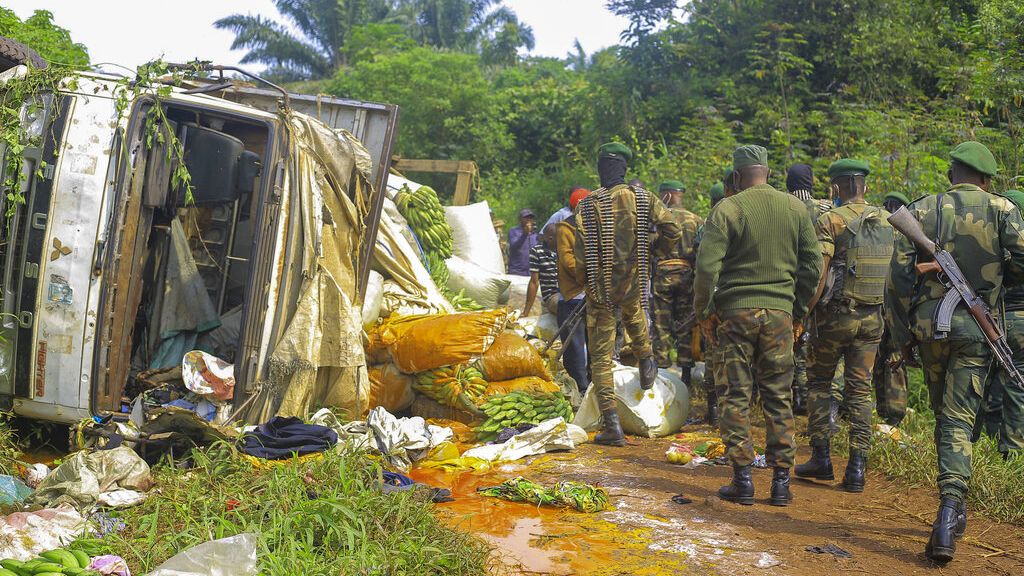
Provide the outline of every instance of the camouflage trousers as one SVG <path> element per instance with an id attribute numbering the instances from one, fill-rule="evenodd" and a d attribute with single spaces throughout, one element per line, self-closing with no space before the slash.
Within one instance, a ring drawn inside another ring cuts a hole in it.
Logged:
<path id="1" fill-rule="evenodd" d="M 720 391 L 720 430 L 727 457 L 734 466 L 750 465 L 755 458 L 750 429 L 750 412 L 753 389 L 757 386 L 763 407 L 767 435 L 766 458 L 768 466 L 789 468 L 793 465 L 796 449 L 794 438 L 795 426 L 792 411 L 791 389 L 793 374 L 793 324 L 791 315 L 783 311 L 763 309 L 741 309 L 720 312 L 713 351 L 715 372 L 715 385 Z"/>
<path id="2" fill-rule="evenodd" d="M 985 382 L 991 365 L 991 351 L 983 340 L 949 339 L 941 341 L 927 341 L 919 344 L 925 381 L 929 391 L 931 407 L 936 416 L 935 439 L 938 457 L 938 485 L 941 496 L 951 496 L 962 500 L 966 495 L 971 474 L 972 444 L 972 435 L 975 418 L 982 404 Z"/>
<path id="3" fill-rule="evenodd" d="M 905 415 L 908 401 L 907 374 L 905 364 L 895 368 L 889 366 L 889 358 L 895 353 L 900 351 L 894 349 L 888 330 L 883 329 L 882 337 L 878 350 L 872 375 L 872 379 L 875 392 L 875 407 L 878 414 L 886 423 L 896 426 L 901 422 Z"/>
<path id="4" fill-rule="evenodd" d="M 1012 385 L 1006 372 L 998 368 L 990 379 L 985 401 L 984 418 L 984 426 L 988 435 L 998 440 L 999 451 L 1005 454 L 1012 452 L 1017 453 L 1024 450 L 1024 391 Z M 1014 364 L 1019 370 L 1024 371 L 1024 311 L 1007 311 L 1005 318 L 1005 325 L 1008 343 L 1013 353 Z"/>
<path id="5" fill-rule="evenodd" d="M 809 351 L 810 345 L 809 341 L 797 343 L 794 352 L 794 374 L 792 388 L 795 393 L 799 392 L 805 399 L 807 392 L 807 358 Z"/>
<path id="6" fill-rule="evenodd" d="M 882 333 L 882 316 L 880 306 L 863 306 L 852 309 L 835 303 L 816 311 L 812 328 L 812 344 L 808 359 L 808 432 L 812 445 L 828 444 L 832 433 L 829 423 L 834 375 L 840 359 L 844 361 L 844 381 L 842 395 L 850 424 L 850 448 L 866 452 L 870 448 L 871 432 L 872 398 L 871 375 Z"/>
<path id="7" fill-rule="evenodd" d="M 590 360 L 591 376 L 599 407 L 602 411 L 613 409 L 615 405 L 613 369 L 614 365 L 613 354 L 616 342 L 617 309 L 602 308 L 598 306 L 587 306 L 587 343 Z M 652 353 L 646 313 L 641 304 L 640 297 L 626 298 L 620 305 L 620 318 L 624 332 L 630 337 L 631 349 L 638 359 L 651 357 Z"/>
<path id="8" fill-rule="evenodd" d="M 670 352 L 674 346 L 677 352 L 676 362 L 681 366 L 693 366 L 692 340 L 695 318 L 693 307 L 693 270 L 680 268 L 673 268 L 665 270 L 658 269 L 652 281 L 653 351 L 658 367 L 667 368 L 672 365 Z"/>

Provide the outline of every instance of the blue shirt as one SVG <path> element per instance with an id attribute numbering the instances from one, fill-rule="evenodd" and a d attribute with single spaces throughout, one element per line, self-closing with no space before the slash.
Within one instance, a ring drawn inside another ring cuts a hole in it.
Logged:
<path id="1" fill-rule="evenodd" d="M 508 273 L 512 275 L 526 276 L 530 276 L 529 261 L 529 255 L 532 248 L 539 243 L 539 235 L 535 232 L 527 234 L 521 226 L 516 226 L 509 231 L 508 262 Z"/>

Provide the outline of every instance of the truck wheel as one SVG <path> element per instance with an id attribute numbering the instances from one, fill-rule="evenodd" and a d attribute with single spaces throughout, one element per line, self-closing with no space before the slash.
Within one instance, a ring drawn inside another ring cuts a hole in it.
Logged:
<path id="1" fill-rule="evenodd" d="M 21 43 L 5 37 L 0 37 L 0 71 L 22 64 L 41 69 L 46 67 L 47 63 L 36 51 Z"/>

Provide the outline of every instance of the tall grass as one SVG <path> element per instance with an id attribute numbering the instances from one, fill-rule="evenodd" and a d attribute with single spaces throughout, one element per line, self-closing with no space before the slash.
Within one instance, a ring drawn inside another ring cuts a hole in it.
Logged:
<path id="1" fill-rule="evenodd" d="M 908 376 L 908 405 L 913 409 L 900 425 L 901 437 L 897 440 L 875 436 L 869 456 L 869 467 L 881 471 L 889 477 L 911 486 L 920 487 L 934 487 L 937 475 L 937 456 L 933 438 L 935 418 L 928 404 L 928 392 L 920 369 L 910 369 Z M 1004 461 L 995 440 L 984 435 L 973 447 L 972 474 L 967 500 L 970 509 L 994 520 L 1024 526 L 1024 457 L 1013 457 Z M 846 426 L 834 438 L 834 445 L 839 453 L 848 453 Z"/>
<path id="2" fill-rule="evenodd" d="M 135 571 L 146 573 L 177 552 L 203 542 L 250 531 L 259 535 L 257 555 L 261 574 L 303 574 L 307 576 L 349 574 L 432 574 L 445 575 L 484 574 L 490 550 L 482 541 L 444 526 L 432 515 L 430 501 L 421 491 L 384 494 L 378 489 L 380 468 L 361 453 L 329 453 L 317 460 L 296 460 L 274 467 L 255 465 L 222 446 L 215 450 L 195 453 L 195 468 L 185 471 L 162 465 L 154 470 L 157 487 L 143 505 L 116 513 L 127 527 L 104 538 L 77 543 L 88 551 L 121 554 Z"/>

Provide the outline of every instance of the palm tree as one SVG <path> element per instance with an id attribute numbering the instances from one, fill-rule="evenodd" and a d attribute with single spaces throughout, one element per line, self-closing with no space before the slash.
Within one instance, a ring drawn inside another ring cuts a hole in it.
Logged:
<path id="1" fill-rule="evenodd" d="M 291 26 L 257 15 L 235 14 L 218 20 L 214 23 L 215 27 L 232 31 L 236 36 L 231 48 L 248 50 L 241 63 L 261 63 L 268 66 L 268 72 L 278 77 L 305 78 L 322 78 L 332 76 L 338 68 L 346 64 L 346 56 L 342 48 L 352 29 L 363 24 L 385 21 L 393 14 L 396 2 L 387 0 L 275 0 L 277 11 L 290 22 Z"/>
<path id="2" fill-rule="evenodd" d="M 501 4 L 501 0 L 407 0 L 403 3 L 415 13 L 415 26 L 410 27 L 410 34 L 421 43 L 438 47 L 470 52 L 481 51 L 486 47 L 494 54 L 493 59 L 508 61 L 510 54 L 513 62 L 519 47 L 533 48 L 534 40 L 532 29 L 519 21 L 513 11 L 503 6 L 494 7 Z"/>

